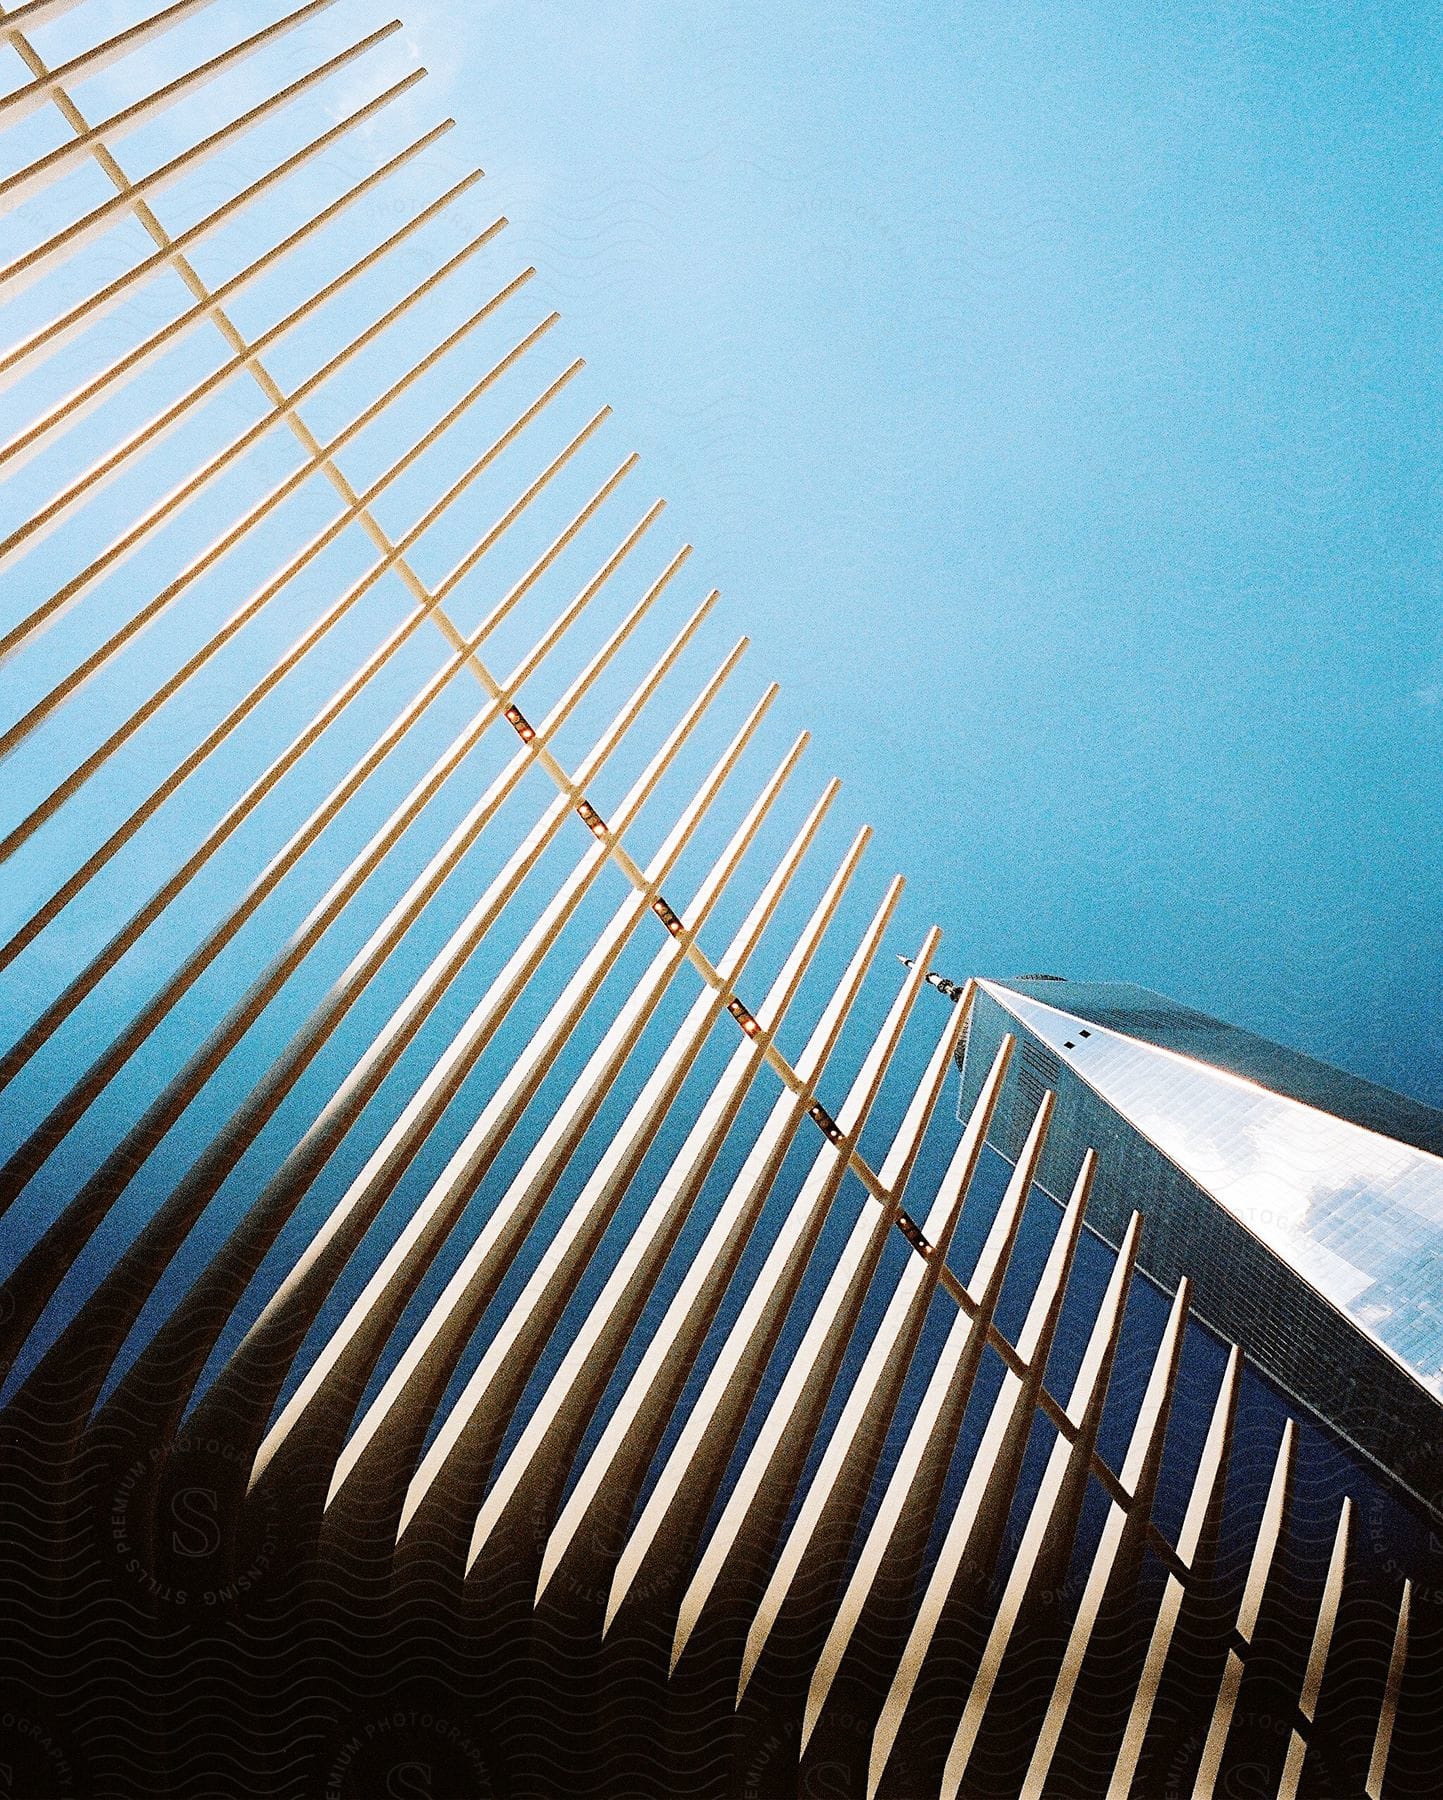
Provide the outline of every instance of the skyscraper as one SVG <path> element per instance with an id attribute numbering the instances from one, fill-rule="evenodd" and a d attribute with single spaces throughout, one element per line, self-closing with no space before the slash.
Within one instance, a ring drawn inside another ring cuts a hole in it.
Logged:
<path id="1" fill-rule="evenodd" d="M 1117 1242 L 1135 1205 L 1144 1213 L 1139 1265 L 1171 1290 L 1186 1275 L 1197 1313 L 1236 1340 L 1257 1364 L 1382 1466 L 1426 1507 L 1443 1507 L 1443 1114 L 1129 983 L 1083 983 L 1045 977 L 982 983 L 964 1048 L 961 1105 L 966 1110 L 1004 1031 L 1017 1034 L 1020 1050 L 996 1131 L 1014 1155 L 1045 1087 L 1057 1095 L 1041 1181 L 1055 1193 L 1066 1193 L 1086 1147 L 1102 1152 L 1089 1218 Z"/>

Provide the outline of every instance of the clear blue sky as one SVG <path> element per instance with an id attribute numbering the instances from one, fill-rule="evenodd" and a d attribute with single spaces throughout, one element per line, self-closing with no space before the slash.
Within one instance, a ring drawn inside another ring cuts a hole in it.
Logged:
<path id="1" fill-rule="evenodd" d="M 415 179 L 425 197 L 476 162 L 489 172 L 472 211 L 513 223 L 471 285 L 538 265 L 515 330 L 560 307 L 547 358 L 587 357 L 572 410 L 614 404 L 604 457 L 641 451 L 640 485 L 672 502 L 665 536 L 697 544 L 687 594 L 722 587 L 721 636 L 753 635 L 747 682 L 781 679 L 777 741 L 811 725 L 810 792 L 833 770 L 846 779 L 845 822 L 877 825 L 873 868 L 910 876 L 898 948 L 938 920 L 949 974 L 1038 971 L 1133 979 L 1443 1104 L 1439 889 L 1443 669 L 1439 593 L 1442 33 L 1419 5 L 1122 4 L 810 4 L 403 0 L 408 35 L 351 72 L 326 103 L 343 112 L 419 58 L 434 72 L 408 106 L 419 131 L 450 109 L 459 127 Z M 225 0 L 147 50 L 157 81 L 261 15 Z M 281 47 L 285 73 L 311 66 L 399 0 L 348 0 Z M 204 98 L 126 146 L 141 167 L 206 128 Z M 268 321 L 310 288 L 288 266 L 240 314 Z M 12 510 L 54 485 L 43 457 L 12 487 Z M 206 178 L 165 204 L 182 221 L 213 202 Z M 139 0 L 85 11 L 95 33 L 138 16 Z M 96 719 L 119 700 L 100 682 L 85 700 Z M 207 368 L 215 345 L 195 334 L 183 353 Z M 239 243 L 211 258 L 224 271 L 258 246 Z M 146 72 L 121 63 L 112 105 Z M 150 329 L 117 314 L 105 331 Z"/>
<path id="2" fill-rule="evenodd" d="M 605 395 L 784 698 L 880 833 L 879 854 L 911 876 L 911 909 L 944 925 L 951 973 L 1047 970 L 1139 980 L 1432 1100 L 1443 1101 L 1438 888 L 1443 691 L 1440 633 L 1440 34 L 1428 8 L 1399 4 L 829 4 L 690 6 L 421 1 L 406 14 L 474 154 Z"/>

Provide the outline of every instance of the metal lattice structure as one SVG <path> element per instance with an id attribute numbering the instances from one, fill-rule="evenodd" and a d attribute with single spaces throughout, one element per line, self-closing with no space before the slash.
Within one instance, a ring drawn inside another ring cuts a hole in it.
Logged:
<path id="1" fill-rule="evenodd" d="M 0 1297 L 11 1655 L 37 1706 L 111 1659 L 128 1671 L 63 1714 L 95 1791 L 238 1792 L 226 1758 L 260 1759 L 253 1792 L 371 1792 L 332 1736 L 348 1706 L 417 1691 L 464 1724 L 447 1792 L 783 1792 L 840 1767 L 849 1792 L 1215 1794 L 1258 1750 L 1250 1678 L 1271 1696 L 1268 1793 L 1385 1792 L 1410 1657 L 1410 1583 L 1350 1607 L 1350 1505 L 1329 1519 L 1326 1579 L 1301 1602 L 1286 1581 L 1294 1428 L 1284 1431 L 1233 1587 L 1222 1525 L 1242 1364 L 1233 1350 L 1189 1458 L 1178 1529 L 1156 1507 L 1188 1318 L 1185 1285 L 1143 1363 L 1119 1378 L 1137 1219 L 1082 1323 L 1077 1365 L 1059 1385 L 1054 1354 L 1084 1229 L 1090 1161 L 1035 1268 L 1017 1255 L 1049 1119 L 1044 1102 L 964 1279 L 958 1249 L 1008 1048 L 955 1145 L 938 1106 L 972 997 L 917 1008 L 939 940 L 929 931 L 899 986 L 882 951 L 902 884 L 857 900 L 866 831 L 828 848 L 836 783 L 796 801 L 804 741 L 769 746 L 771 687 L 736 707 L 743 641 L 704 660 L 717 594 L 671 616 L 690 550 L 654 559 L 660 502 L 622 516 L 637 458 L 604 461 L 607 409 L 577 412 L 580 363 L 549 364 L 555 315 L 518 327 L 532 270 L 495 274 L 505 222 L 476 215 L 477 172 L 445 163 L 445 121 L 413 131 L 423 70 L 394 71 L 397 23 L 347 34 L 350 4 L 316 0 L 285 13 L 184 0 L 110 30 L 82 0 L 30 0 L 0 18 L 21 79 L 0 101 L 8 154 L 0 295 L 19 324 L 5 353 L 3 632 L 8 898 L 4 1284 Z M 210 1667 L 216 1693 L 304 1696 L 288 1723 L 218 1724 L 176 1672 Z M 202 1609 L 173 1602 L 187 1506 L 216 1527 Z M 1131 1393 L 1122 1458 L 1103 1454 L 1104 1411 Z"/>

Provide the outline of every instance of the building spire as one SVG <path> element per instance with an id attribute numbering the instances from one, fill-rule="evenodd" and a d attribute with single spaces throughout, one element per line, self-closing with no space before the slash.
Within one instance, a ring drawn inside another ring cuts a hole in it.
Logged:
<path id="1" fill-rule="evenodd" d="M 963 990 L 962 986 L 932 971 L 928 971 L 924 980 L 954 1004 L 962 997 Z M 910 970 L 914 967 L 914 959 L 898 953 L 897 960 Z"/>

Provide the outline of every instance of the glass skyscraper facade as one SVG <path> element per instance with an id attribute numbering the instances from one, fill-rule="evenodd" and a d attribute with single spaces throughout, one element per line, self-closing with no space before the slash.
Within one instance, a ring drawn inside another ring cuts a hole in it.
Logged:
<path id="1" fill-rule="evenodd" d="M 1000 1149 L 1015 1156 L 1044 1090 L 1056 1091 L 1056 1106 L 1039 1179 L 1053 1194 L 1066 1194 L 1088 1146 L 1101 1153 L 1089 1220 L 1115 1243 L 1135 1206 L 1144 1213 L 1139 1266 L 1170 1290 L 1187 1275 L 1198 1315 L 1238 1342 L 1257 1365 L 1435 1512 L 1443 1485 L 1443 1114 L 1128 983 L 1081 983 L 1051 977 L 981 983 L 962 1053 L 961 1107 L 973 1100 L 1003 1034 L 1016 1033 L 1020 1049 L 992 1130 Z"/>

